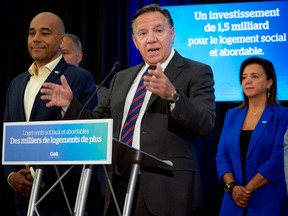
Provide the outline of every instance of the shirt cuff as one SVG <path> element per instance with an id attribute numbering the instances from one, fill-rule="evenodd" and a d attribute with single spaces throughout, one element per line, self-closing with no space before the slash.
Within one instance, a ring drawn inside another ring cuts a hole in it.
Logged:
<path id="1" fill-rule="evenodd" d="M 7 180 L 8 184 L 16 191 L 17 191 L 14 187 L 10 182 L 10 180 L 9 180 L 12 174 L 16 172 L 12 172 L 8 175 Z"/>
<path id="2" fill-rule="evenodd" d="M 61 107 L 61 115 L 63 118 L 67 110 L 70 105 L 70 102 L 67 106 L 63 107 Z"/>
<path id="3" fill-rule="evenodd" d="M 170 111 L 172 112 L 173 111 L 175 107 L 175 103 L 171 103 L 169 104 L 170 106 Z"/>

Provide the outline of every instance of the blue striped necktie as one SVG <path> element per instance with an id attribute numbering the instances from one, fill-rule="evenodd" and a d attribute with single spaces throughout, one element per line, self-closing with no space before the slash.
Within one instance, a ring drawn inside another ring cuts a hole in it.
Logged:
<path id="1" fill-rule="evenodd" d="M 131 146 L 132 144 L 134 130 L 137 119 L 139 115 L 140 110 L 142 106 L 144 98 L 146 94 L 146 88 L 144 85 L 144 79 L 143 77 L 148 74 L 148 69 L 151 69 L 155 70 L 157 66 L 149 66 L 148 68 L 143 74 L 140 80 L 136 91 L 130 106 L 129 111 L 122 129 L 120 141 L 121 141 Z"/>

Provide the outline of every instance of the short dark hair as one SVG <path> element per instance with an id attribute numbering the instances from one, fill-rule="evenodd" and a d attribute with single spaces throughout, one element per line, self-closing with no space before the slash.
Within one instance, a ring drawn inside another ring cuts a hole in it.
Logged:
<path id="1" fill-rule="evenodd" d="M 174 27 L 174 23 L 170 13 L 167 9 L 162 8 L 157 4 L 151 4 L 147 5 L 138 10 L 133 16 L 131 26 L 132 35 L 133 33 L 133 25 L 136 19 L 141 15 L 145 13 L 152 12 L 159 12 L 164 15 L 164 16 L 167 20 L 169 25 L 169 27 Z"/>
<path id="2" fill-rule="evenodd" d="M 259 57 L 253 57 L 255 56 L 247 58 L 243 61 L 240 67 L 240 82 L 242 85 L 242 77 L 244 70 L 248 65 L 255 64 L 260 65 L 263 69 L 267 77 L 267 80 L 272 79 L 273 83 L 271 87 L 270 86 L 270 90 L 267 89 L 267 91 L 269 91 L 269 97 L 267 97 L 267 102 L 270 106 L 271 105 L 274 103 L 272 102 L 279 103 L 276 96 L 277 94 L 277 79 L 276 74 L 273 63 L 270 61 L 266 59 Z M 242 108 L 248 103 L 248 99 L 246 95 L 244 93 L 244 100 L 240 106 Z"/>

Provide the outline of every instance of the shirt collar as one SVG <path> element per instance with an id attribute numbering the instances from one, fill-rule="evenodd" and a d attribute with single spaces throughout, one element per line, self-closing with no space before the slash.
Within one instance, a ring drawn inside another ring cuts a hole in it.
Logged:
<path id="1" fill-rule="evenodd" d="M 39 69 L 43 68 L 47 68 L 50 72 L 54 69 L 61 59 L 62 57 L 62 55 L 61 55 L 55 59 L 47 64 L 41 67 L 41 68 L 37 68 L 37 66 L 35 60 L 29 68 L 28 71 L 31 75 L 32 76 L 36 75 L 35 76 L 39 75 L 38 72 L 41 73 L 41 70 Z"/>

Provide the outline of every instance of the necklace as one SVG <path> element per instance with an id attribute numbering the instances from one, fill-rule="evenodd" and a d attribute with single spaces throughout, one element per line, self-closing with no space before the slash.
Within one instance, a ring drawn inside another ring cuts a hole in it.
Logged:
<path id="1" fill-rule="evenodd" d="M 259 109 L 254 111 L 251 111 L 251 113 L 253 116 L 257 116 L 259 114 L 263 112 L 264 108 L 263 109 Z"/>

